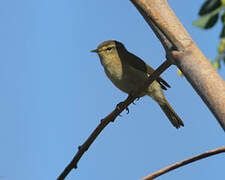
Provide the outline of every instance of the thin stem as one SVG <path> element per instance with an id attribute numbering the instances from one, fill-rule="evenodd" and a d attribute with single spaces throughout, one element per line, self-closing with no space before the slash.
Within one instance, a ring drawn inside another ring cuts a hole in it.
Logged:
<path id="1" fill-rule="evenodd" d="M 73 168 L 77 168 L 77 163 L 78 163 L 80 159 L 97 137 L 102 131 L 109 123 L 114 121 L 119 114 L 124 110 L 128 108 L 128 107 L 138 96 L 138 94 L 148 87 L 158 76 L 168 68 L 171 64 L 167 59 L 166 61 L 161 64 L 150 76 L 146 82 L 141 86 L 136 89 L 133 94 L 128 96 L 126 100 L 118 105 L 116 107 L 111 113 L 101 120 L 100 124 L 95 129 L 88 138 L 82 145 L 78 147 L 78 151 L 75 155 L 72 160 L 67 166 L 57 179 L 58 180 L 63 180 L 70 172 Z"/>
<path id="2" fill-rule="evenodd" d="M 155 172 L 141 179 L 142 180 L 151 180 L 164 174 L 168 172 L 178 168 L 186 165 L 191 163 L 208 157 L 211 156 L 221 153 L 224 153 L 225 151 L 225 146 L 219 148 L 203 153 L 198 155 L 184 160 L 171 165 Z"/>

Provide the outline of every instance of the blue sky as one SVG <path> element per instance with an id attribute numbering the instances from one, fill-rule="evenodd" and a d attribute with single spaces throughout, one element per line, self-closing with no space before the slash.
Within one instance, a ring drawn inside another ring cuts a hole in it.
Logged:
<path id="1" fill-rule="evenodd" d="M 113 39 L 123 42 L 129 51 L 133 52 L 155 68 L 165 60 L 164 50 L 161 45 L 147 24 L 132 4 L 128 1 L 107 1 L 41 0 L 9 0 L 0 2 L 0 50 L 0 100 L 0 140 L 2 144 L 0 150 L 0 176 L 8 180 L 43 180 L 56 179 L 77 151 L 77 146 L 83 143 L 102 118 L 112 111 L 116 104 L 125 99 L 127 95 L 117 90 L 106 77 L 100 64 L 98 56 L 89 52 L 103 41 Z M 156 103 L 148 97 L 141 98 L 135 105 L 131 105 L 129 114 L 124 113 L 104 130 L 80 161 L 78 165 L 78 169 L 71 172 L 67 179 L 105 179 L 109 180 L 120 179 L 138 179 L 148 174 L 175 162 L 223 145 L 225 136 L 223 131 L 211 113 L 187 81 L 177 75 L 177 70 L 174 65 L 161 75 L 173 87 L 164 93 L 171 104 L 183 120 L 185 127 L 178 130 L 174 129 Z M 203 1 L 184 1 L 174 0 L 169 3 L 185 27 L 199 47 L 208 58 L 214 58 L 217 53 L 218 36 L 221 28 L 220 24 L 208 31 L 203 31 L 190 25 L 197 17 L 198 10 Z M 224 165 L 225 157 L 221 154 L 192 164 L 169 173 L 157 179 L 160 180 L 199 179 L 224 179 Z M 218 73 L 225 79 L 225 66 Z"/>

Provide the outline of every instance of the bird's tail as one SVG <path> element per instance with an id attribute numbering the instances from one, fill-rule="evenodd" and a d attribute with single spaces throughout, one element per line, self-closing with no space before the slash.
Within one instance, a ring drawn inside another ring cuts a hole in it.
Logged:
<path id="1" fill-rule="evenodd" d="M 168 118 L 173 125 L 173 126 L 177 128 L 177 129 L 181 127 L 179 126 L 184 126 L 184 125 L 181 119 L 180 118 L 169 104 L 166 100 L 166 102 L 162 104 L 159 104 L 161 108 Z"/>

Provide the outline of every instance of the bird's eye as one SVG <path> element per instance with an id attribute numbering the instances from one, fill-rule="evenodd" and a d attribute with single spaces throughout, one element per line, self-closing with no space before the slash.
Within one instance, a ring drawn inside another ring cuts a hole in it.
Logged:
<path id="1" fill-rule="evenodd" d="M 113 48 L 111 47 L 106 48 L 107 51 L 109 51 Z"/>

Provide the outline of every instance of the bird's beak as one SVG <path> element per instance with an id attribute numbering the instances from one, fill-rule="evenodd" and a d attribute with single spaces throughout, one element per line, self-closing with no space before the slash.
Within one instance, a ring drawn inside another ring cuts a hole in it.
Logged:
<path id="1" fill-rule="evenodd" d="M 98 49 L 94 49 L 96 50 L 91 50 L 91 52 L 98 53 Z"/>

